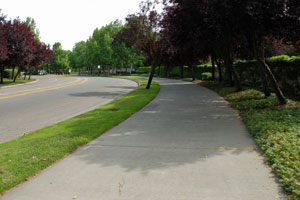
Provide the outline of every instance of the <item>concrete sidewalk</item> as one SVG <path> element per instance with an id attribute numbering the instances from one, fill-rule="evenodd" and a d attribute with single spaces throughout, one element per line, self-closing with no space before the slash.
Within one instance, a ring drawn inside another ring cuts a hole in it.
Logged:
<path id="1" fill-rule="evenodd" d="M 87 200 L 184 200 L 232 200 L 238 199 L 249 200 L 265 200 L 284 199 L 280 188 L 269 168 L 264 164 L 263 159 L 257 151 L 256 145 L 235 111 L 229 108 L 224 100 L 209 90 L 190 83 L 165 79 L 157 79 L 161 85 L 161 91 L 155 100 L 139 112 L 121 124 L 34 178 L 9 192 L 0 198 L 2 200 L 66 200 L 70 199 Z"/>

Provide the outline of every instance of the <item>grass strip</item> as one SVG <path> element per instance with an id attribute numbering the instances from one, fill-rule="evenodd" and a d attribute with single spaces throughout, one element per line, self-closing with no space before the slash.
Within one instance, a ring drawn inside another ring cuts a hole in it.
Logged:
<path id="1" fill-rule="evenodd" d="M 290 199 L 300 200 L 300 107 L 299 102 L 288 100 L 288 105 L 280 105 L 274 94 L 265 99 L 263 93 L 257 90 L 249 89 L 236 93 L 234 88 L 226 87 L 217 82 L 211 81 L 205 81 L 200 83 L 200 85 L 213 90 L 226 99 L 231 107 L 240 111 L 240 115 L 259 146 L 263 152 L 268 163 L 272 168 L 274 172 L 277 176 L 284 190 L 290 195 Z"/>
<path id="2" fill-rule="evenodd" d="M 4 83 L 0 84 L 0 88 L 4 86 L 7 86 L 14 85 L 27 83 L 35 81 L 37 79 L 31 78 L 29 81 L 28 79 L 24 80 L 25 79 L 21 78 L 16 79 L 16 82 L 13 82 L 13 80 L 4 78 L 3 82 Z"/>
<path id="3" fill-rule="evenodd" d="M 121 97 L 99 108 L 70 119 L 42 129 L 8 142 L 0 144 L 0 195 L 6 191 L 24 181 L 72 152 L 96 138 L 108 130 L 117 125 L 138 111 L 155 98 L 161 88 L 158 83 L 153 81 L 150 91 L 145 89 L 148 80 L 138 78 L 129 78 L 139 82 L 140 86 L 136 89 L 128 94 Z"/>

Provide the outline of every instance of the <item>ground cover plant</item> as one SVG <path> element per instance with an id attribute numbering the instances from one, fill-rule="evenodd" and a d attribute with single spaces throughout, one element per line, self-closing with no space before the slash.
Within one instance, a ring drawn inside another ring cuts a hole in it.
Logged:
<path id="1" fill-rule="evenodd" d="M 158 94 L 160 87 L 158 83 L 154 82 L 150 90 L 145 89 L 147 81 L 145 79 L 137 78 L 132 78 L 140 83 L 139 87 L 130 93 L 119 98 L 106 105 L 78 116 L 51 126 L 42 129 L 8 142 L 0 144 L 0 195 L 6 191 L 31 177 L 60 159 L 74 151 L 79 147 L 89 142 L 123 121 L 146 105 Z"/>
<path id="2" fill-rule="evenodd" d="M 274 94 L 267 98 L 265 98 L 262 92 L 250 88 L 240 92 L 235 92 L 233 88 L 223 86 L 219 82 L 209 81 L 202 81 L 199 84 L 215 91 L 226 99 L 231 107 L 240 111 L 240 115 L 251 133 L 255 139 L 257 144 L 261 149 L 268 163 L 272 168 L 274 172 L 277 176 L 284 190 L 289 194 L 291 199 L 300 199 L 300 103 L 289 100 L 287 105 L 280 105 Z"/>

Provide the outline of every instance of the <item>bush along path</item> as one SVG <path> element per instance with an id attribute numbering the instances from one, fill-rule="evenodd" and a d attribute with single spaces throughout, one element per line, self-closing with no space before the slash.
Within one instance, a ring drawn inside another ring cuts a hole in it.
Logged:
<path id="1" fill-rule="evenodd" d="M 31 177 L 52 164 L 89 142 L 123 121 L 142 108 L 156 97 L 160 89 L 160 85 L 154 81 L 150 90 L 145 90 L 147 80 L 139 78 L 130 78 L 140 83 L 139 87 L 130 93 L 119 98 L 106 105 L 94 110 L 54 125 L 47 127 L 6 143 L 0 144 L 0 195 L 6 191 Z"/>
<path id="2" fill-rule="evenodd" d="M 259 146 L 263 152 L 269 165 L 271 166 L 274 172 L 278 177 L 281 184 L 285 191 L 290 195 L 291 199 L 300 199 L 300 106 L 299 102 L 289 100 L 287 105 L 281 106 L 274 95 L 264 99 L 264 94 L 258 90 L 249 89 L 239 92 L 234 92 L 235 88 L 225 87 L 217 82 L 209 81 L 200 82 L 200 83 L 200 85 L 213 90 L 226 99 L 231 107 L 240 111 L 240 115 Z"/>

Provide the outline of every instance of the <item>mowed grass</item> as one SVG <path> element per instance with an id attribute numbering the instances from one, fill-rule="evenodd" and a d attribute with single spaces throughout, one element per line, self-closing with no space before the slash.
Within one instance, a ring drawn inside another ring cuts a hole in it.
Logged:
<path id="1" fill-rule="evenodd" d="M 14 85 L 27 83 L 35 81 L 37 79 L 31 78 L 29 81 L 28 79 L 24 80 L 23 78 L 18 78 L 17 77 L 16 82 L 12 82 L 14 81 L 11 79 L 7 79 L 5 77 L 2 84 L 0 84 L 0 88 L 4 86 L 7 86 Z"/>
<path id="2" fill-rule="evenodd" d="M 131 78 L 140 82 L 140 86 L 136 89 L 128 94 L 106 105 L 94 110 L 54 125 L 42 129 L 8 142 L 0 144 L 0 192 L 1 194 L 29 178 L 75 150 L 79 147 L 87 143 L 96 138 L 106 131 L 117 125 L 142 108 L 156 97 L 160 89 L 159 83 L 153 82 L 150 90 L 145 90 L 147 80 L 138 78 Z"/>
<path id="3" fill-rule="evenodd" d="M 300 199 L 300 107 L 299 102 L 288 100 L 288 105 L 280 105 L 274 94 L 265 99 L 262 92 L 250 88 L 240 92 L 235 92 L 235 88 L 224 87 L 217 82 L 207 81 L 205 82 L 201 82 L 200 85 L 207 87 L 217 92 L 226 99 L 231 107 L 240 111 L 240 115 L 247 126 L 250 132 L 255 138 L 256 142 L 263 152 L 268 163 L 272 168 L 274 172 L 277 176 L 284 190 L 289 194 L 291 199 Z"/>

